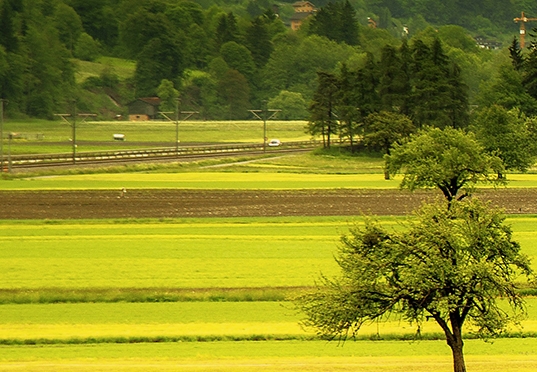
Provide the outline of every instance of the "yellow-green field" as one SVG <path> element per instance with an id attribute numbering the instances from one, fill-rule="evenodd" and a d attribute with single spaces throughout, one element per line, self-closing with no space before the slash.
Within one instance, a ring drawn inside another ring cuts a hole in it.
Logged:
<path id="1" fill-rule="evenodd" d="M 124 187 L 130 189 L 161 189 L 165 188 L 180 189 L 257 189 L 261 190 L 274 189 L 335 189 L 339 188 L 358 189 L 393 189 L 398 188 L 401 181 L 401 176 L 385 181 L 382 174 L 318 174 L 283 172 L 279 173 L 247 173 L 214 171 L 210 172 L 187 172 L 173 173 L 157 173 L 145 172 L 141 173 L 103 174 L 67 175 L 29 177 L 12 180 L 0 180 L 0 189 L 8 190 L 73 189 L 120 189 Z M 537 174 L 514 174 L 509 176 L 508 188 L 537 188 Z"/>
<path id="2" fill-rule="evenodd" d="M 403 341 L 415 335 L 415 328 L 398 319 L 365 327 L 359 335 L 359 340 L 342 343 L 318 340 L 313 331 L 299 326 L 301 315 L 296 313 L 288 298 L 314 283 L 321 272 L 330 276 L 338 270 L 333 258 L 340 237 L 355 223 L 362 223 L 362 217 L 283 217 L 279 218 L 249 218 L 138 220 L 91 220 L 0 221 L 0 371 L 373 371 L 452 371 L 450 349 L 438 336 L 439 330 L 433 322 L 427 322 L 422 329 L 423 341 Z M 367 159 L 367 165 L 346 159 L 320 174 L 313 171 L 311 159 L 304 155 L 294 160 L 268 159 L 233 167 L 229 172 L 210 168 L 164 173 L 148 171 L 112 174 L 34 176 L 0 180 L 0 190 L 86 189 L 153 189 L 157 188 L 230 189 L 397 188 L 400 180 L 383 181 L 380 159 Z M 529 315 L 520 328 L 512 328 L 509 335 L 525 337 L 497 339 L 492 344 L 470 338 L 466 341 L 465 351 L 468 371 L 537 371 L 537 298 L 527 297 Z M 537 266 L 537 215 L 509 216 L 516 240 Z M 508 175 L 511 187 L 537 187 L 537 174 Z M 397 229 L 399 217 L 380 217 L 381 222 Z"/>
<path id="3" fill-rule="evenodd" d="M 449 347 L 442 341 L 400 342 L 348 342 L 344 344 L 330 343 L 323 341 L 266 341 L 260 342 L 237 341 L 233 342 L 205 342 L 117 344 L 70 345 L 0 347 L 0 370 L 5 371 L 184 371 L 270 372 L 289 371 L 323 372 L 327 371 L 406 372 L 448 372 L 453 370 Z M 476 340 L 467 340 L 465 349 L 468 372 L 531 372 L 537 369 L 537 350 L 535 339 L 500 339 L 491 344 Z"/>
<path id="4" fill-rule="evenodd" d="M 384 341 L 349 341 L 343 344 L 315 340 L 313 331 L 299 327 L 300 316 L 289 301 L 254 301 L 222 299 L 196 301 L 160 302 L 99 301 L 91 302 L 91 296 L 83 302 L 68 303 L 70 290 L 149 288 L 184 287 L 187 291 L 201 288 L 281 286 L 274 290 L 292 295 L 294 286 L 310 286 L 321 272 L 331 275 L 336 269 L 332 256 L 340 235 L 362 220 L 337 217 L 293 218 L 149 220 L 143 221 L 0 221 L 0 279 L 5 289 L 45 295 L 33 303 L 0 305 L 0 370 L 49 371 L 158 371 L 162 370 L 179 371 L 322 371 L 331 370 L 400 371 L 407 369 L 418 371 L 447 371 L 451 369 L 449 349 L 443 340 L 388 341 L 415 335 L 415 328 L 398 319 L 365 327 L 359 336 L 369 338 L 379 334 Z M 529 371 L 537 367 L 537 341 L 531 338 L 497 339 L 494 344 L 468 339 L 466 349 L 469 370 L 476 371 Z M 521 216 L 508 219 L 525 252 L 533 256 L 537 254 L 535 230 L 537 216 Z M 529 317 L 520 329 L 511 330 L 531 336 L 537 332 L 537 299 L 528 298 Z M 427 322 L 422 329 L 423 336 L 435 338 L 439 331 L 436 324 Z M 51 288 L 59 293 L 65 290 L 63 302 L 48 301 L 46 288 Z M 382 222 L 396 227 L 398 218 L 382 218 Z"/>

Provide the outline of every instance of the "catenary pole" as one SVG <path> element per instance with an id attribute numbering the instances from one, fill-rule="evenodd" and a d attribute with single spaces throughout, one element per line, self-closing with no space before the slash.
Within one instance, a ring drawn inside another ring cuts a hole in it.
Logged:
<path id="1" fill-rule="evenodd" d="M 268 142 L 267 133 L 267 121 L 273 118 L 277 113 L 282 111 L 279 109 L 268 109 L 268 104 L 265 99 L 263 102 L 263 109 L 259 110 L 249 110 L 256 118 L 263 121 L 263 151 L 266 152 L 267 140 Z M 271 114 L 269 117 L 269 112 Z"/>

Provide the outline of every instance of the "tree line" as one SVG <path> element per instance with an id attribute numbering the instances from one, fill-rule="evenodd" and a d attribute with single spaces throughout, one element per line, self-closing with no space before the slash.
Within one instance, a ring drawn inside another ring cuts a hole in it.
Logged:
<path id="1" fill-rule="evenodd" d="M 474 133 L 487 152 L 499 156 L 505 164 L 505 171 L 525 171 L 533 165 L 537 154 L 537 122 L 535 117 L 537 100 L 537 43 L 532 42 L 527 51 L 521 50 L 515 38 L 511 44 L 508 57 L 501 63 L 489 81 L 483 83 L 472 105 L 469 89 L 462 76 L 461 69 L 454 59 L 445 53 L 439 37 L 428 42 L 414 37 L 409 45 L 405 40 L 398 49 L 388 44 L 382 48 L 378 62 L 371 54 L 360 68 L 350 69 L 344 63 L 338 72 L 318 72 L 317 87 L 310 105 L 310 117 L 307 129 L 312 135 L 321 135 L 326 147 L 330 147 L 332 136 L 349 141 L 351 150 L 357 149 L 358 142 L 373 150 L 380 150 L 389 155 L 393 144 L 401 143 L 419 129 L 426 127 L 465 129 Z"/>
<path id="2" fill-rule="evenodd" d="M 470 102 L 474 103 L 481 84 L 494 74 L 492 52 L 478 49 L 471 36 L 483 35 L 501 40 L 517 31 L 510 12 L 533 9 L 525 4 L 506 5 L 494 1 L 462 8 L 455 2 L 421 1 L 314 1 L 319 11 L 303 23 L 299 31 L 293 32 L 286 24 L 293 12 L 292 3 L 257 0 L 234 2 L 147 0 L 0 0 L 0 97 L 9 101 L 7 113 L 38 117 L 51 117 L 54 112 L 63 112 L 76 103 L 80 110 L 100 111 L 95 102 L 105 102 L 96 95 L 111 97 L 123 106 L 136 97 L 160 95 L 170 100 L 179 95 L 184 108 L 198 111 L 206 119 L 240 119 L 248 117 L 248 109 L 261 107 L 264 101 L 283 110 L 281 119 L 305 119 L 308 114 L 306 110 L 317 87 L 316 72 L 338 73 L 344 63 L 351 73 L 369 63 L 370 55 L 385 62 L 387 57 L 382 55 L 384 46 L 401 47 L 401 37 L 425 39 L 435 33 L 443 43 L 445 53 L 461 67 L 461 80 L 468 85 Z M 77 60 L 95 61 L 102 55 L 128 59 L 135 62 L 136 67 L 133 78 L 121 80 L 112 68 L 107 68 L 97 77 L 76 81 Z M 491 12 L 489 17 L 473 17 L 479 9 L 501 9 L 503 13 Z M 444 8 L 441 19 L 428 9 Z M 509 24 L 489 21 L 508 16 Z M 377 28 L 368 27 L 368 18 L 375 20 Z M 484 31 L 486 25 L 503 25 Z M 463 24 L 467 29 L 442 23 Z M 482 21 L 478 28 L 473 22 Z"/>

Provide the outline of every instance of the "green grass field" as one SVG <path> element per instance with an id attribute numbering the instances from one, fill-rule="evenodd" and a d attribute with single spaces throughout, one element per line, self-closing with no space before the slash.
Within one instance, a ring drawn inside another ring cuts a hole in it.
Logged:
<path id="1" fill-rule="evenodd" d="M 293 287 L 311 285 L 321 271 L 330 275 L 335 273 L 336 267 L 333 257 L 340 235 L 347 232 L 354 219 L 346 217 L 317 218 L 225 219 L 171 220 L 164 223 L 136 221 L 100 221 L 60 221 L 52 223 L 0 222 L 0 240 L 2 247 L 0 251 L 0 280 L 3 288 L 132 288 L 162 287 L 167 288 L 194 288 Z M 525 252 L 537 263 L 537 237 L 533 232 L 537 217 L 516 217 L 508 219 Z M 386 222 L 394 225 L 396 219 Z"/>
<path id="2" fill-rule="evenodd" d="M 412 371 L 421 372 L 448 372 L 453 370 L 449 347 L 442 341 L 400 342 L 348 342 L 344 344 L 330 343 L 323 341 L 310 342 L 298 341 L 280 341 L 242 342 L 231 342 L 112 344 L 78 345 L 60 346 L 24 346 L 0 347 L 0 368 L 4 371 L 174 371 L 229 371 L 252 372 L 304 371 L 309 372 L 333 371 L 400 372 Z M 476 340 L 467 340 L 465 351 L 468 371 L 477 372 L 490 372 L 494 371 L 523 372 L 535 371 L 537 367 L 536 344 L 534 339 L 500 339 L 491 344 Z"/>
<path id="3" fill-rule="evenodd" d="M 348 218 L 276 219 L 171 220 L 165 223 L 136 221 L 96 222 L 89 221 L 73 222 L 39 223 L 1 222 L 0 238 L 2 246 L 0 257 L 4 270 L 0 270 L 0 279 L 3 288 L 74 287 L 181 287 L 185 288 L 230 287 L 300 286 L 309 285 L 321 269 L 332 266 L 332 254 L 341 232 L 345 231 L 352 220 Z"/>
<path id="4" fill-rule="evenodd" d="M 159 121 L 144 122 L 114 121 L 84 122 L 79 118 L 76 125 L 77 152 L 139 148 L 174 147 L 176 136 L 176 123 L 163 118 Z M 53 121 L 39 120 L 7 120 L 4 124 L 4 133 L 15 133 L 14 139 L 10 142 L 4 139 L 5 154 L 9 145 L 12 154 L 35 154 L 72 152 L 72 128 L 70 124 L 62 120 L 58 119 Z M 191 121 L 179 122 L 179 139 L 181 143 L 190 144 L 263 143 L 263 121 Z M 272 138 L 277 138 L 284 142 L 300 141 L 312 139 L 304 131 L 306 121 L 275 121 L 267 123 L 267 137 Z M 112 136 L 117 132 L 125 135 L 125 141 L 115 141 Z"/>
<path id="5" fill-rule="evenodd" d="M 117 371 L 165 370 L 256 371 L 314 371 L 339 370 L 394 371 L 408 369 L 419 371 L 450 371 L 449 348 L 441 341 L 423 341 L 412 343 L 400 341 L 330 343 L 307 339 L 313 335 L 298 326 L 299 317 L 289 302 L 282 301 L 231 301 L 227 298 L 181 302 L 102 302 L 64 303 L 74 286 L 83 291 L 107 287 L 125 287 L 128 293 L 133 287 L 182 286 L 189 288 L 261 286 L 311 285 L 321 270 L 329 275 L 336 270 L 333 255 L 339 236 L 347 231 L 354 219 L 333 217 L 295 218 L 146 220 L 142 221 L 0 221 L 0 278 L 4 288 L 24 289 L 25 294 L 45 292 L 45 286 L 60 294 L 65 289 L 63 303 L 0 304 L 0 341 L 0 369 L 34 371 Z M 498 339 L 493 345 L 468 339 L 466 351 L 469 368 L 474 371 L 529 371 L 537 366 L 535 339 Z M 534 228 L 537 216 L 518 216 L 509 219 L 524 251 L 532 256 L 536 256 Z M 384 337 L 400 337 L 413 334 L 415 329 L 400 320 L 379 325 L 373 324 L 363 330 L 363 336 L 379 333 Z M 537 299 L 528 298 L 530 318 L 525 322 L 523 332 L 537 332 Z M 398 219 L 381 217 L 382 222 L 395 227 Z M 437 333 L 436 325 L 426 324 L 424 332 Z M 20 340 L 40 346 L 20 345 Z"/>
<path id="6" fill-rule="evenodd" d="M 123 59 L 102 56 L 94 62 L 79 60 L 74 60 L 77 70 L 76 77 L 77 83 L 81 83 L 90 76 L 97 77 L 100 75 L 105 68 L 112 68 L 113 71 L 122 81 L 133 76 L 135 69 L 135 62 Z"/>
<path id="7" fill-rule="evenodd" d="M 339 188 L 356 189 L 397 189 L 402 178 L 398 177 L 386 181 L 381 173 L 371 174 L 320 174 L 281 172 L 276 173 L 264 172 L 223 172 L 219 170 L 199 172 L 155 173 L 151 172 L 111 173 L 86 174 L 78 175 L 34 176 L 5 180 L 0 179 L 0 189 L 9 190 L 96 189 L 120 189 L 124 187 L 128 189 L 254 189 L 261 190 L 280 189 L 335 189 Z M 509 176 L 509 188 L 532 188 L 537 187 L 537 174 L 514 174 Z"/>
<path id="8" fill-rule="evenodd" d="M 367 339 L 379 333 L 384 341 L 331 342 L 319 341 L 311 330 L 304 330 L 299 325 L 300 316 L 286 299 L 314 283 L 321 272 L 330 276 L 338 272 L 333 257 L 340 237 L 355 223 L 362 223 L 362 218 L 338 217 L 287 217 L 283 218 L 252 218 L 149 220 L 0 221 L 0 371 L 329 371 L 452 371 L 451 356 L 445 341 L 423 340 L 418 342 L 400 341 L 415 334 L 415 328 L 398 319 L 364 328 L 360 336 Z M 165 167 L 132 169 L 125 173 L 26 176 L 0 180 L 0 190 L 87 189 L 143 189 L 166 188 L 221 189 L 396 188 L 400 180 L 385 181 L 382 176 L 382 159 L 301 155 L 290 158 L 265 158 L 243 164 L 236 159 L 225 162 L 206 162 L 187 167 L 178 164 Z M 529 318 L 523 322 L 523 329 L 513 328 L 512 332 L 522 332 L 527 338 L 502 338 L 490 344 L 468 338 L 465 351 L 469 371 L 532 371 L 537 369 L 537 299 L 527 296 Z M 536 216 L 509 216 L 516 239 L 535 264 L 537 256 Z M 537 187 L 537 174 L 508 175 L 511 187 Z M 437 338 L 438 328 L 431 322 L 424 325 L 423 336 Z M 401 218 L 380 217 L 381 222 L 396 228 Z"/>

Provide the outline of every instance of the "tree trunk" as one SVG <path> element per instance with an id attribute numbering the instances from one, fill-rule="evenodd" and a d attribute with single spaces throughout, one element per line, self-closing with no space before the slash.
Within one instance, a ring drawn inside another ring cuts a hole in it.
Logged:
<path id="1" fill-rule="evenodd" d="M 329 148 L 330 148 L 331 144 L 331 126 L 329 125 L 327 129 L 327 138 L 326 147 Z"/>
<path id="2" fill-rule="evenodd" d="M 462 339 L 462 334 L 459 329 L 455 329 L 452 336 L 448 341 L 448 344 L 452 351 L 453 360 L 454 372 L 466 372 L 463 350 L 464 343 Z"/>
<path id="3" fill-rule="evenodd" d="M 462 341 L 460 345 L 452 346 L 453 363 L 454 367 L 454 372 L 466 372 L 466 370 L 463 352 Z"/>

